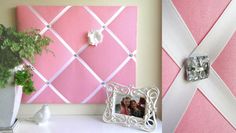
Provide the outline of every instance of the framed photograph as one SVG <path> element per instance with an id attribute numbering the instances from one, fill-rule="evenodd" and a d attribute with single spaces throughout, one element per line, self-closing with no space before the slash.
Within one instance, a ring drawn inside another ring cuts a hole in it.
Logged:
<path id="1" fill-rule="evenodd" d="M 115 123 L 120 124 L 124 126 L 130 127 L 134 127 L 139 129 L 147 131 L 151 131 L 155 130 L 157 122 L 156 121 L 155 111 L 157 110 L 156 103 L 157 105 L 157 100 L 159 96 L 159 89 L 156 87 L 136 88 L 128 86 L 121 85 L 116 83 L 109 83 L 106 85 L 107 93 L 107 98 L 106 103 L 107 105 L 105 111 L 103 115 L 103 120 L 108 123 Z"/>

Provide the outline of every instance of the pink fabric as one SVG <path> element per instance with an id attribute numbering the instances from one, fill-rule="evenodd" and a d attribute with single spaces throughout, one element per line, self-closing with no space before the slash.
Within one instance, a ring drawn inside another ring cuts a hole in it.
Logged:
<path id="1" fill-rule="evenodd" d="M 56 6 L 52 8 L 48 8 L 48 6 L 34 6 L 34 8 L 47 22 L 51 22 L 53 19 L 58 14 L 63 10 L 65 6 Z"/>
<path id="2" fill-rule="evenodd" d="M 136 48 L 136 33 L 137 31 L 136 24 L 134 24 L 137 20 L 137 16 L 132 15 L 136 13 L 136 11 L 135 7 L 131 7 L 126 9 L 125 8 L 125 12 L 122 12 L 119 16 L 119 17 L 115 19 L 113 23 L 111 23 L 108 27 L 116 34 L 118 38 L 120 38 L 123 43 L 125 44 L 129 44 L 127 46 L 129 50 L 134 51 Z M 116 25 L 119 25 L 124 28 L 120 28 Z M 133 16 L 133 17 L 131 20 L 130 17 Z M 126 20 L 128 21 L 123 21 Z"/>
<path id="3" fill-rule="evenodd" d="M 216 2 L 215 0 L 173 0 L 173 2 L 180 14 L 190 30 L 198 45 L 209 31 L 228 5 L 230 1 L 228 0 L 221 0 Z M 200 92 L 197 92 L 194 97 L 187 111 L 182 119 L 179 124 L 176 130 L 177 133 L 184 133 L 191 132 L 195 133 L 210 132 L 219 133 L 226 132 L 228 133 L 235 132 L 235 130 L 223 117 L 209 102 Z M 235 54 L 236 48 L 232 43 L 236 43 L 235 37 L 233 37 L 222 53 L 214 63 L 213 66 L 219 75 L 225 82 L 229 87 L 234 94 L 235 94 L 236 87 L 233 81 L 234 81 L 235 77 L 233 76 L 236 71 L 232 68 L 236 65 L 233 65 L 233 59 Z M 168 90 L 178 72 L 179 69 L 168 54 L 162 49 L 162 60 L 163 58 L 162 67 L 162 83 L 164 95 Z"/>
<path id="4" fill-rule="evenodd" d="M 235 130 L 224 118 L 213 106 L 207 99 L 200 91 L 197 91 L 197 92 L 191 102 L 191 103 L 184 116 L 176 131 L 178 133 L 235 133 Z"/>
<path id="5" fill-rule="evenodd" d="M 62 99 L 60 99 L 48 86 L 40 95 L 40 97 L 37 97 L 34 101 L 34 103 L 45 103 L 46 100 L 47 102 L 48 103 L 60 103 L 60 104 L 64 103 Z"/>
<path id="6" fill-rule="evenodd" d="M 95 91 L 101 83 L 100 81 L 96 79 L 94 75 L 90 73 L 89 69 L 91 69 L 103 82 L 129 57 L 128 54 L 108 32 L 104 30 L 103 32 L 104 38 L 103 42 L 96 47 L 91 45 L 78 55 L 88 66 L 87 68 L 75 58 L 72 62 L 51 84 L 63 97 L 71 103 L 103 103 L 106 97 L 105 92 L 105 88 L 100 88 L 100 90 Z M 56 22 L 51 25 L 51 29 L 47 30 L 44 35 L 49 36 L 53 41 L 48 48 L 54 52 L 55 56 L 50 53 L 43 52 L 41 56 L 37 56 L 34 66 L 36 70 L 49 81 L 73 56 L 71 52 L 66 48 L 67 44 L 76 54 L 87 44 L 87 33 L 92 30 L 103 28 L 94 17 L 82 6 L 73 6 L 63 14 Z M 127 6 L 108 27 L 111 31 L 124 45 L 128 49 L 131 54 L 136 50 L 137 18 L 137 8 L 133 6 Z M 29 102 L 32 103 L 64 103 L 63 99 L 50 87 L 47 87 L 42 91 L 45 82 L 35 73 L 33 79 L 35 83 L 36 92 L 29 96 L 24 96 L 22 102 L 25 103 Z M 31 28 L 35 28 L 41 31 L 47 26 L 32 12 L 28 6 L 17 6 L 17 28 L 21 31 Z M 136 64 L 133 59 L 130 59 L 126 65 L 111 78 L 111 81 L 118 82 L 126 85 L 135 84 L 135 68 Z M 32 6 L 32 9 L 48 23 L 49 23 L 67 6 Z M 88 8 L 95 14 L 105 23 L 117 12 L 120 6 L 89 6 Z"/>
<path id="7" fill-rule="evenodd" d="M 107 32 L 108 31 L 104 31 L 103 34 L 105 36 L 103 41 L 103 45 L 99 45 L 96 47 L 92 47 L 81 54 L 81 56 L 91 67 L 94 71 L 104 79 L 108 77 L 111 73 L 113 71 L 117 68 L 117 66 L 123 62 L 126 57 L 127 59 L 127 54 L 112 38 Z M 118 55 L 120 56 L 117 56 Z"/>
<path id="8" fill-rule="evenodd" d="M 111 17 L 111 15 L 112 17 L 114 13 L 115 15 L 115 13 L 119 8 L 119 6 L 109 6 L 111 7 L 107 6 L 106 8 L 101 8 L 97 6 L 89 6 L 89 7 L 92 11 L 96 12 L 96 15 L 99 16 L 99 17 L 104 23 L 108 21 Z M 104 13 L 105 12 L 107 13 Z"/>
<path id="9" fill-rule="evenodd" d="M 66 61 L 70 59 L 71 55 L 69 51 L 64 48 L 64 47 L 56 37 L 50 32 L 48 31 L 44 34 L 49 37 L 54 41 L 47 47 L 52 50 L 53 50 L 53 54 L 45 51 L 43 51 L 42 55 L 40 55 L 36 56 L 35 63 L 34 65 L 37 70 L 45 76 L 45 78 L 50 79 L 61 67 Z"/>
<path id="10" fill-rule="evenodd" d="M 32 28 L 41 30 L 45 27 L 43 23 L 32 13 L 31 13 L 30 9 L 25 7 L 26 6 L 19 6 L 16 8 L 17 22 L 17 27 L 19 31 L 21 31 Z M 27 20 L 27 18 L 31 20 L 29 21 L 24 21 L 22 20 Z"/>
<path id="11" fill-rule="evenodd" d="M 82 7 L 75 7 L 77 6 L 70 8 L 70 10 L 63 15 L 56 23 L 52 26 L 58 33 L 72 48 L 75 52 L 79 52 L 78 51 L 83 45 L 87 44 L 87 33 L 88 31 L 101 28 L 101 27 L 97 21 Z"/>
<path id="12" fill-rule="evenodd" d="M 113 77 L 111 81 L 112 81 L 126 85 L 131 85 L 129 84 L 135 85 L 135 78 L 132 76 L 135 75 L 136 71 L 135 66 L 135 62 L 131 61 L 130 61 L 115 77 Z M 104 101 L 104 97 L 106 97 L 105 88 L 101 89 L 92 99 L 90 99 L 89 103 L 102 103 Z M 126 74 L 129 73 L 128 75 Z"/>
<path id="13" fill-rule="evenodd" d="M 214 0 L 173 0 L 173 2 L 177 9 L 180 14 L 184 20 L 191 32 L 192 32 L 193 36 L 198 44 L 199 44 L 215 23 L 223 12 L 227 5 L 229 4 L 230 0 L 218 0 L 217 2 Z"/>
<path id="14" fill-rule="evenodd" d="M 235 63 L 236 57 L 236 52 L 235 54 L 236 47 L 235 42 L 236 44 L 236 35 L 235 33 L 227 45 L 219 56 L 216 60 L 213 65 L 212 65 L 214 69 L 220 76 L 224 81 L 226 84 L 231 90 L 234 95 L 235 97 L 236 95 L 236 83 L 235 85 L 236 77 Z"/>
<path id="15" fill-rule="evenodd" d="M 162 49 L 162 76 L 162 96 L 164 96 L 168 90 L 172 83 L 176 77 L 180 69 L 175 63 L 169 56 L 165 51 L 166 50 Z"/>

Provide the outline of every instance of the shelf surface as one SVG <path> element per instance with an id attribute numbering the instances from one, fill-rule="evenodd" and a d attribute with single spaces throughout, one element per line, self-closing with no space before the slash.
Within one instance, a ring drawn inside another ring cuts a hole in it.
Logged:
<path id="1" fill-rule="evenodd" d="M 41 125 L 38 125 L 32 122 L 23 120 L 24 119 L 20 119 L 18 124 L 15 130 L 15 133 L 65 133 L 145 133 L 145 131 L 138 130 L 133 128 L 124 127 L 119 125 L 113 124 L 108 124 L 103 122 L 102 120 L 102 116 L 93 116 L 95 115 L 87 116 L 81 116 L 70 115 L 66 116 L 52 116 L 52 117 L 49 122 L 46 123 Z M 162 124 L 160 120 L 158 120 L 158 125 L 156 129 L 153 133 L 161 133 L 162 131 Z"/>

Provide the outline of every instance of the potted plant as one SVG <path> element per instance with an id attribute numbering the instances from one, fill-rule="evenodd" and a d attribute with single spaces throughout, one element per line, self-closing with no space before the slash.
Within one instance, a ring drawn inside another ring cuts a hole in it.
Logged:
<path id="1" fill-rule="evenodd" d="M 22 96 L 22 92 L 28 95 L 35 91 L 32 79 L 32 71 L 28 66 L 24 64 L 24 60 L 28 60 L 29 62 L 34 63 L 34 58 L 36 54 L 41 54 L 44 49 L 48 46 L 51 40 L 47 37 L 39 34 L 38 30 L 34 29 L 31 29 L 27 31 L 22 32 L 18 32 L 15 28 L 8 28 L 1 24 L 0 25 L 0 128 L 5 128 L 10 127 L 14 124 L 19 108 Z"/>

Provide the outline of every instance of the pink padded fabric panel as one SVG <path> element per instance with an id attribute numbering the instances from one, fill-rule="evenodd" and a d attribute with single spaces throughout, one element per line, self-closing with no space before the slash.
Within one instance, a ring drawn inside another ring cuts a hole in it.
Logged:
<path id="1" fill-rule="evenodd" d="M 236 131 L 230 124 L 218 111 L 199 90 L 194 96 L 187 110 L 179 124 L 176 130 L 176 133 L 206 133 L 210 132 L 219 133 L 232 133 Z M 175 6 L 191 32 L 196 42 L 199 44 L 203 38 L 204 38 L 226 8 L 230 1 L 231 0 L 220 0 L 216 2 L 215 0 L 172 0 Z M 235 34 L 220 55 L 216 60 L 213 65 L 213 67 L 228 86 L 236 97 L 236 87 L 235 83 L 236 77 L 231 75 L 235 75 L 236 71 L 234 68 L 235 67 L 233 59 L 236 57 L 235 54 L 236 49 L 235 45 L 236 41 L 236 37 Z M 170 86 L 177 75 L 180 69 L 166 52 L 163 48 L 162 50 L 162 61 L 163 59 L 162 68 L 162 77 L 163 97 L 167 93 Z M 230 56 L 231 60 L 228 60 Z"/>
<path id="2" fill-rule="evenodd" d="M 36 57 L 36 63 L 32 64 L 34 71 L 34 75 L 33 79 L 37 90 L 32 95 L 23 97 L 23 103 L 51 103 L 55 104 L 68 103 L 80 104 L 81 103 L 103 103 L 106 97 L 105 94 L 104 84 L 110 81 L 117 82 L 128 85 L 130 84 L 135 85 L 136 57 L 137 15 L 137 8 L 134 6 L 18 6 L 16 14 L 17 18 L 17 27 L 20 32 L 30 28 L 34 28 L 39 29 L 41 34 L 49 36 L 54 41 L 50 44 L 49 48 L 54 52 L 55 56 L 44 51 L 42 55 Z M 96 47 L 94 46 L 89 46 L 87 42 L 87 33 L 92 30 L 99 30 L 101 29 L 104 36 L 103 42 Z"/>

